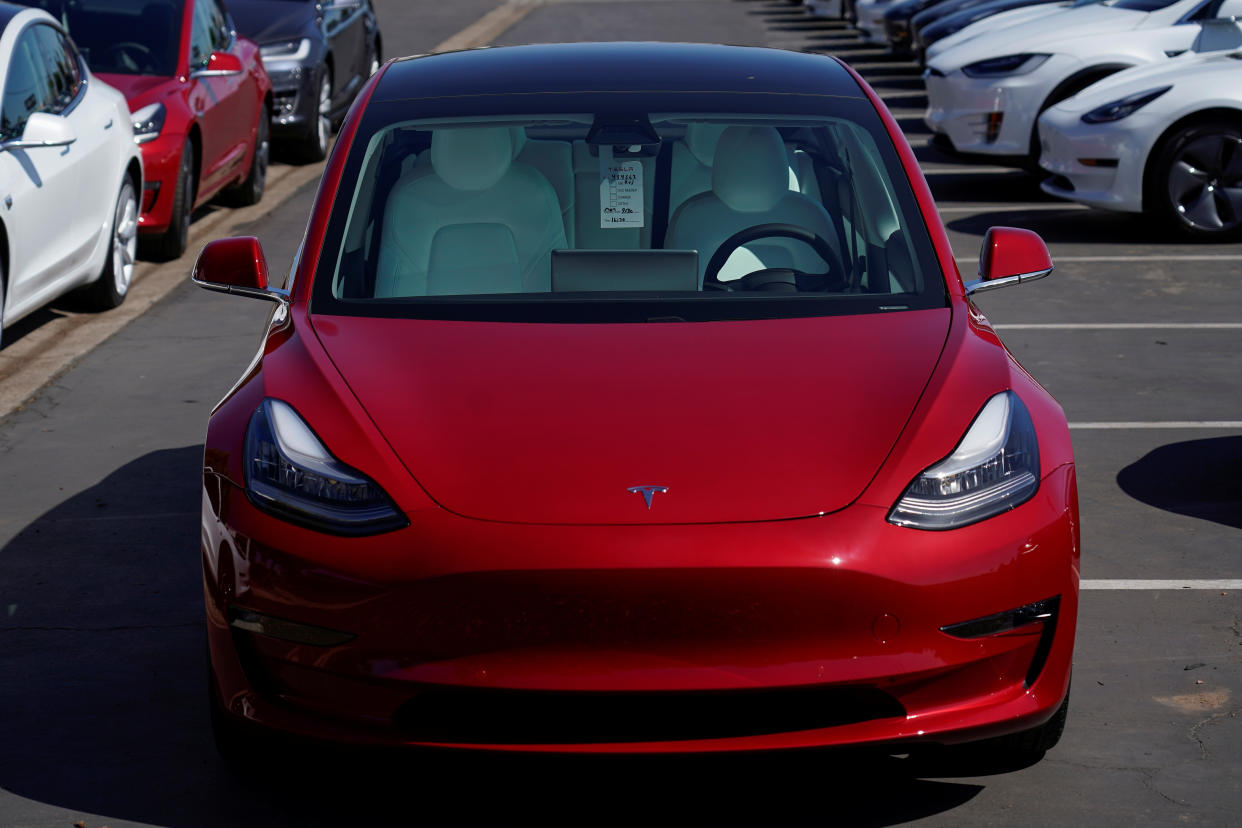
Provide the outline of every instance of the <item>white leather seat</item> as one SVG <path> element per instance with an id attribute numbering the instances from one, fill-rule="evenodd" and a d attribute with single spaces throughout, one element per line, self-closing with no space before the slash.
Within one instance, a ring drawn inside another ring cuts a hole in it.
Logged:
<path id="1" fill-rule="evenodd" d="M 570 144 L 565 141 L 528 139 L 524 127 L 512 127 L 510 132 L 515 144 L 515 157 L 518 162 L 529 165 L 542 173 L 555 190 L 561 206 L 563 222 L 569 247 L 573 247 L 575 238 L 574 215 L 575 197 L 572 152 Z"/>
<path id="2" fill-rule="evenodd" d="M 718 141 L 712 171 L 712 190 L 689 198 L 671 217 L 665 247 L 671 249 L 694 249 L 699 251 L 700 286 L 709 260 L 724 241 L 743 229 L 770 223 L 793 224 L 824 238 L 840 256 L 835 222 L 819 202 L 791 189 L 789 159 L 782 139 L 774 127 L 727 127 Z M 734 251 L 718 275 L 719 281 L 730 281 L 766 267 L 793 267 L 806 272 L 825 272 L 829 267 L 805 242 L 779 237 L 765 237 Z"/>
<path id="3" fill-rule="evenodd" d="M 712 168 L 718 140 L 726 127 L 722 125 L 701 123 L 691 123 L 686 126 L 685 136 L 673 144 L 670 174 L 670 192 L 669 215 L 673 215 L 679 206 L 693 196 L 711 189 Z"/>
<path id="4" fill-rule="evenodd" d="M 550 291 L 550 251 L 567 246 L 561 209 L 555 190 L 544 176 L 528 165 L 515 162 L 512 135 L 506 127 L 437 129 L 433 136 L 430 152 L 433 175 L 425 175 L 416 165 L 404 173 L 392 190 L 384 212 L 375 293 L 378 297 Z"/>

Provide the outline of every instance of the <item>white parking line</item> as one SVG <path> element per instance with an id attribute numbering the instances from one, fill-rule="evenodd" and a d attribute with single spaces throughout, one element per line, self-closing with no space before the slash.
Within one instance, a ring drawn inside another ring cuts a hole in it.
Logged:
<path id="1" fill-rule="evenodd" d="M 1069 428 L 1075 430 L 1166 430 L 1199 429 L 1226 430 L 1242 429 L 1242 421 L 1162 421 L 1132 422 L 1117 421 L 1115 422 L 1069 422 Z"/>
<path id="2" fill-rule="evenodd" d="M 1242 254 L 1176 254 L 1162 255 L 1155 254 L 1149 255 L 1087 256 L 1067 256 L 1053 255 L 1054 264 L 1065 262 L 1090 263 L 1169 262 L 1242 262 Z M 976 261 L 978 257 L 968 256 L 962 256 L 954 259 L 958 262 L 969 262 Z"/>
<path id="3" fill-rule="evenodd" d="M 1165 322 L 1137 322 L 1135 323 L 1037 323 L 999 324 L 992 326 L 998 330 L 1233 330 L 1242 329 L 1242 322 L 1203 322 L 1187 323 Z"/>
<path id="4" fill-rule="evenodd" d="M 1080 581 L 1080 588 L 1084 590 L 1217 590 L 1221 591 L 1242 590 L 1242 580 L 1187 580 L 1157 579 L 1085 579 Z"/>
<path id="5" fill-rule="evenodd" d="M 1093 209 L 1085 205 L 1067 202 L 1047 202 L 1034 204 L 1014 204 L 1008 203 L 984 205 L 948 207 L 938 207 L 939 213 L 964 213 L 1017 212 L 1063 210 L 1089 210 Z"/>
<path id="6" fill-rule="evenodd" d="M 990 175 L 1019 173 L 1025 175 L 1022 171 L 1010 167 L 994 166 L 958 165 L 937 165 L 928 164 L 920 166 L 924 175 L 976 175 L 983 174 Z"/>

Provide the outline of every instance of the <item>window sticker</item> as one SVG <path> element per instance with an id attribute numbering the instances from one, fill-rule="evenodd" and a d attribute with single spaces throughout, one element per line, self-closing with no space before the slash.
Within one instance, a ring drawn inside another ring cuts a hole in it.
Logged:
<path id="1" fill-rule="evenodd" d="M 601 228 L 643 227 L 645 223 L 644 211 L 643 168 L 639 159 L 614 160 L 612 145 L 606 144 L 600 146 L 600 186 Z"/>

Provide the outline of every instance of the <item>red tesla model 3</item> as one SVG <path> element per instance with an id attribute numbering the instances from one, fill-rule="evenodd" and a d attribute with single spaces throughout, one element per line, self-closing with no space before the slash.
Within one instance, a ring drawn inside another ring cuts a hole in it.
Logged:
<path id="1" fill-rule="evenodd" d="M 275 303 L 261 351 L 210 417 L 204 452 L 202 552 L 215 731 L 226 756 L 273 732 L 351 743 L 574 752 L 693 752 L 836 745 L 989 742 L 1001 750 L 1038 754 L 1056 743 L 1065 722 L 1078 600 L 1079 534 L 1073 454 L 1063 410 L 1007 351 L 970 294 L 1047 275 L 1053 267 L 1043 242 L 1029 231 L 993 227 L 984 242 L 977 278 L 963 283 L 924 179 L 898 127 L 867 85 L 836 58 L 753 48 L 655 44 L 579 44 L 501 48 L 390 61 L 359 95 L 332 154 L 289 285 L 272 285 L 258 239 L 220 239 L 202 250 L 193 277 L 204 286 Z"/>
<path id="2" fill-rule="evenodd" d="M 144 189 L 138 226 L 144 254 L 161 259 L 177 258 L 185 251 L 193 209 L 223 192 L 234 204 L 253 204 L 260 200 L 265 189 L 270 141 L 271 85 L 255 44 L 237 35 L 221 0 L 20 0 L 23 4 L 43 7 L 64 23 L 96 76 L 124 93 L 133 116 L 135 140 L 141 145 L 144 168 Z"/>

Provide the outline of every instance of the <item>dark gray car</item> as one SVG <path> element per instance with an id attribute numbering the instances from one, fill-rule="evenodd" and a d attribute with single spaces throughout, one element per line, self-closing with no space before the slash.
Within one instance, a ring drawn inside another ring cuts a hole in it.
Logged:
<path id="1" fill-rule="evenodd" d="M 313 161 L 325 158 L 334 126 L 339 123 L 363 83 L 378 68 L 382 51 L 378 22 L 370 0 L 228 0 L 239 33 L 258 43 L 273 87 L 272 136 L 278 147 L 282 145 L 301 159 Z"/>

